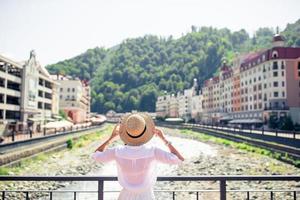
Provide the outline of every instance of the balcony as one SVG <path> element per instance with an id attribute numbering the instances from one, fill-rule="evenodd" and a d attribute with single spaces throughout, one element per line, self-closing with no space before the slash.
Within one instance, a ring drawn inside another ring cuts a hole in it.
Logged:
<path id="1" fill-rule="evenodd" d="M 274 199 L 275 193 L 291 193 L 295 200 L 297 199 L 297 194 L 300 192 L 296 188 L 288 190 L 282 190 L 278 189 L 274 190 L 270 189 L 265 189 L 262 184 L 262 190 L 253 190 L 249 189 L 245 190 L 233 190 L 227 189 L 227 183 L 233 181 L 239 181 L 237 182 L 246 181 L 248 182 L 257 181 L 261 182 L 266 181 L 279 181 L 283 182 L 290 181 L 300 181 L 300 176 L 286 175 L 287 176 L 277 175 L 271 176 L 184 176 L 162 177 L 158 177 L 156 181 L 162 181 L 166 182 L 173 181 L 178 181 L 183 182 L 190 181 L 199 182 L 208 181 L 219 182 L 219 188 L 207 190 L 189 190 L 184 188 L 180 190 L 157 190 L 153 192 L 159 193 L 164 192 L 171 193 L 171 199 L 176 200 L 176 194 L 180 192 L 184 192 L 192 194 L 195 194 L 195 199 L 199 199 L 199 193 L 210 192 L 219 192 L 215 195 L 220 197 L 220 200 L 226 200 L 228 193 L 244 193 L 247 200 L 250 200 L 250 193 L 261 192 L 270 193 L 270 199 Z M 5 199 L 7 193 L 21 193 L 25 195 L 25 199 L 30 199 L 30 194 L 35 193 L 42 192 L 49 195 L 49 199 L 53 199 L 53 193 L 73 192 L 73 199 L 77 199 L 78 193 L 94 193 L 97 197 L 98 200 L 103 200 L 105 195 L 104 187 L 104 183 L 110 181 L 117 181 L 117 177 L 110 177 L 106 176 L 102 177 L 96 176 L 0 176 L 0 182 L 7 181 L 61 181 L 79 181 L 77 182 L 92 181 L 97 182 L 98 186 L 96 191 L 86 191 L 82 190 L 80 191 L 76 190 L 72 191 L 68 190 L 6 190 L 0 190 L 2 194 L 2 199 Z M 118 191 L 108 191 L 111 192 L 120 192 Z"/>
<path id="2" fill-rule="evenodd" d="M 269 107 L 265 107 L 264 110 L 289 110 L 289 107 L 287 106 L 273 106 Z"/>

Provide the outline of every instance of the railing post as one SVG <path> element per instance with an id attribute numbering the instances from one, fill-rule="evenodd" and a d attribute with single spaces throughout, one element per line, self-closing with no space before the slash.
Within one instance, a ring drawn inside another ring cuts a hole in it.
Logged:
<path id="1" fill-rule="evenodd" d="M 270 193 L 270 200 L 274 200 L 274 195 L 272 190 Z"/>
<path id="2" fill-rule="evenodd" d="M 98 180 L 98 200 L 103 200 L 104 198 L 103 189 L 104 185 L 104 181 L 102 180 Z"/>
<path id="3" fill-rule="evenodd" d="M 295 191 L 294 190 L 293 195 L 294 200 L 297 200 L 297 192 Z M 3 199 L 4 199 L 4 198 L 3 197 Z"/>
<path id="4" fill-rule="evenodd" d="M 262 135 L 264 135 L 264 127 L 262 127 Z"/>
<path id="5" fill-rule="evenodd" d="M 15 140 L 15 131 L 12 131 L 12 142 L 16 141 Z"/>
<path id="6" fill-rule="evenodd" d="M 250 193 L 251 192 L 247 191 L 247 200 L 250 200 Z"/>
<path id="7" fill-rule="evenodd" d="M 296 132 L 294 128 L 293 133 L 293 139 L 296 139 Z"/>
<path id="8" fill-rule="evenodd" d="M 276 138 L 278 135 L 278 129 L 276 127 L 275 134 Z"/>
<path id="9" fill-rule="evenodd" d="M 51 191 L 50 194 L 50 200 L 52 200 L 53 196 L 52 198 L 53 195 Z"/>
<path id="10" fill-rule="evenodd" d="M 43 133 L 44 137 L 46 134 L 46 128 L 44 126 Z"/>
<path id="11" fill-rule="evenodd" d="M 221 181 L 220 179 L 220 200 L 226 200 L 226 180 L 222 179 Z"/>
<path id="12" fill-rule="evenodd" d="M 173 190 L 172 195 L 172 200 L 175 200 L 175 192 Z"/>
<path id="13" fill-rule="evenodd" d="M 26 197 L 25 198 L 26 200 L 30 200 L 29 197 L 29 192 L 27 192 L 29 191 L 25 192 Z"/>
<path id="14" fill-rule="evenodd" d="M 5 200 L 5 191 L 2 191 L 2 200 Z"/>

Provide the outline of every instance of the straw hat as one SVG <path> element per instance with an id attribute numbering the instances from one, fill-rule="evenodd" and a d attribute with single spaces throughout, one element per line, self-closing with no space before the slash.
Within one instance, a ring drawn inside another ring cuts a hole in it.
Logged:
<path id="1" fill-rule="evenodd" d="M 154 123 L 151 117 L 144 113 L 136 113 L 132 114 L 128 114 L 124 116 L 121 122 L 120 127 L 119 134 L 124 143 L 133 146 L 138 146 L 147 143 L 153 136 L 153 134 L 155 127 Z"/>

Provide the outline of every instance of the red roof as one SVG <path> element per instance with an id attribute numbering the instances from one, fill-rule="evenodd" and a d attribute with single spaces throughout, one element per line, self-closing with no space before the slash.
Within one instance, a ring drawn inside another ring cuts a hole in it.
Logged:
<path id="1" fill-rule="evenodd" d="M 241 71 L 251 68 L 261 63 L 269 60 L 284 59 L 295 59 L 300 57 L 300 48 L 288 47 L 275 47 L 265 51 L 247 56 L 244 60 L 241 65 Z M 279 54 L 275 57 L 273 57 L 273 53 L 275 51 Z M 264 56 L 265 60 L 263 60 L 263 58 Z"/>

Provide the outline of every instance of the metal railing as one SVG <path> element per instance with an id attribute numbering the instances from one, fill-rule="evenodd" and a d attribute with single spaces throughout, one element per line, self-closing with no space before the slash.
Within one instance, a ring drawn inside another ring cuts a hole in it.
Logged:
<path id="1" fill-rule="evenodd" d="M 241 132 L 253 134 L 269 135 L 271 136 L 285 138 L 296 139 L 300 139 L 300 132 L 294 131 L 283 130 L 277 129 L 264 129 L 263 127 L 261 128 L 251 128 L 253 127 L 245 128 L 237 126 L 216 125 L 202 124 L 198 124 L 186 123 L 183 125 L 188 126 L 193 126 L 205 128 L 220 130 L 228 131 L 233 132 Z"/>
<path id="2" fill-rule="evenodd" d="M 83 124 L 79 125 L 75 125 L 67 127 L 56 128 L 52 128 L 46 129 L 48 128 L 43 128 L 40 132 L 34 133 L 29 129 L 27 129 L 21 132 L 22 133 L 17 133 L 13 131 L 7 135 L 3 136 L 2 137 L 2 144 L 0 141 L 0 147 L 4 145 L 29 140 L 41 138 L 51 136 L 65 134 L 80 131 L 90 130 L 91 129 L 98 128 L 101 124 L 96 125 L 86 124 Z"/>
<path id="3" fill-rule="evenodd" d="M 288 176 L 278 175 L 272 176 L 181 176 L 159 177 L 156 179 L 159 181 L 210 181 L 219 182 L 219 189 L 217 190 L 176 190 L 160 190 L 156 192 L 172 192 L 172 199 L 176 199 L 176 192 L 194 192 L 196 195 L 196 199 L 199 199 L 199 192 L 219 192 L 220 196 L 220 200 L 226 200 L 228 192 L 242 192 L 246 193 L 246 199 L 249 200 L 251 192 L 270 192 L 270 199 L 273 200 L 275 192 L 291 192 L 294 200 L 296 200 L 300 190 L 291 190 L 293 189 L 285 190 L 227 190 L 227 183 L 233 181 L 278 181 L 300 181 L 300 176 L 286 175 Z M 29 194 L 36 192 L 45 192 L 49 193 L 49 199 L 52 200 L 53 198 L 53 193 L 72 192 L 74 195 L 74 200 L 76 200 L 78 193 L 97 193 L 98 200 L 103 200 L 104 198 L 104 189 L 104 182 L 109 181 L 117 181 L 117 177 L 101 176 L 102 177 L 90 176 L 0 176 L 0 182 L 7 181 L 94 181 L 98 183 L 97 191 L 85 191 L 73 190 L 71 191 L 67 190 L 61 191 L 63 190 L 0 190 L 0 194 L 2 194 L 2 200 L 7 199 L 6 194 L 10 192 L 20 192 L 25 194 L 25 200 L 29 200 Z"/>

